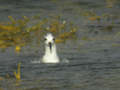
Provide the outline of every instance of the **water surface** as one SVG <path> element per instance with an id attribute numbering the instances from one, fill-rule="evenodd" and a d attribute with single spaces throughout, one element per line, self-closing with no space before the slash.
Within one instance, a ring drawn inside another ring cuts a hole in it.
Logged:
<path id="1" fill-rule="evenodd" d="M 11 47 L 5 52 L 0 52 L 0 77 L 6 77 L 6 73 L 10 75 L 10 79 L 6 78 L 4 80 L 0 80 L 0 89 L 3 90 L 59 90 L 113 90 L 120 90 L 120 84 L 119 86 L 120 80 L 120 57 L 119 52 L 120 54 L 119 41 L 119 36 L 114 36 L 119 29 L 119 23 L 120 25 L 119 19 L 115 21 L 115 27 L 113 28 L 114 32 L 106 32 L 102 31 L 106 24 L 104 23 L 99 24 L 96 22 L 91 22 L 81 15 L 85 11 L 89 11 L 93 10 L 95 12 L 99 15 L 104 13 L 108 13 L 113 15 L 117 14 L 119 17 L 120 13 L 119 11 L 120 7 L 119 6 L 120 2 L 118 1 L 116 5 L 112 8 L 106 8 L 105 0 L 49 0 L 11 0 L 13 1 L 7 0 L 1 0 L 0 3 L 1 21 L 8 21 L 7 16 L 12 16 L 18 18 L 18 19 L 25 15 L 26 16 L 30 17 L 38 14 L 42 17 L 48 17 L 51 15 L 61 15 L 64 20 L 76 22 L 74 23 L 79 26 L 78 35 L 78 40 L 73 43 L 73 41 L 69 41 L 65 44 L 61 44 L 57 45 L 58 53 L 61 59 L 68 59 L 69 63 L 48 64 L 36 63 L 30 63 L 34 60 L 39 60 L 42 56 L 44 52 L 44 45 L 38 48 L 39 52 L 36 53 L 32 50 L 24 49 L 21 54 L 16 54 Z M 22 80 L 20 82 L 16 82 L 15 77 L 14 79 L 13 72 L 16 70 L 18 62 L 21 62 L 21 76 Z M 82 40 L 83 35 L 89 37 L 95 40 Z M 101 21 L 104 22 L 106 21 Z"/>

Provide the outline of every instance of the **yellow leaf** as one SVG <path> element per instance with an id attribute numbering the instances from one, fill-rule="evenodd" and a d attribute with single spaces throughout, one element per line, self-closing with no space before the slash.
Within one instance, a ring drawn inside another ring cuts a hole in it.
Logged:
<path id="1" fill-rule="evenodd" d="M 20 52 L 21 48 L 20 46 L 16 46 L 15 50 L 16 52 Z"/>

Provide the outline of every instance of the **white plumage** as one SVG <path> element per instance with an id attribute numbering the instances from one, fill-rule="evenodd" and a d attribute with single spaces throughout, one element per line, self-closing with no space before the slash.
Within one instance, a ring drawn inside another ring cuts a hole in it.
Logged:
<path id="1" fill-rule="evenodd" d="M 48 33 L 45 37 L 45 53 L 42 59 L 42 62 L 45 63 L 59 63 L 60 59 L 59 61 L 59 58 L 57 54 L 55 42 L 55 39 L 51 33 Z"/>

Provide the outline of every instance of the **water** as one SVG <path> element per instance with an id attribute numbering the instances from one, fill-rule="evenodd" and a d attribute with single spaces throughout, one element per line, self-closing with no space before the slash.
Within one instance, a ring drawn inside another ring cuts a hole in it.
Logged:
<path id="1" fill-rule="evenodd" d="M 116 13 L 119 17 L 120 12 L 119 11 L 119 6 L 120 2 L 118 1 L 116 5 L 112 8 L 106 8 L 105 9 L 106 5 L 104 0 L 62 0 L 56 1 L 58 0 L 45 0 L 47 1 L 39 0 L 18 0 L 20 1 L 14 0 L 11 1 L 7 0 L 2 0 L 4 1 L 0 1 L 0 8 L 1 16 L 0 20 L 3 21 L 7 21 L 7 15 L 11 15 L 17 18 L 22 18 L 20 17 L 24 15 L 28 16 L 32 16 L 40 13 L 41 17 L 49 17 L 49 15 L 56 15 L 61 14 L 63 18 L 64 19 L 68 21 L 73 21 L 76 23 L 75 24 L 79 25 L 79 33 L 77 34 L 79 38 L 75 43 L 69 41 L 65 44 L 58 44 L 57 47 L 60 58 L 69 60 L 69 63 L 48 64 L 36 63 L 30 63 L 34 60 L 37 60 L 41 58 L 44 52 L 42 47 L 41 45 L 40 52 L 36 53 L 31 50 L 27 49 L 20 54 L 19 55 L 15 53 L 14 52 L 12 48 L 11 48 L 5 52 L 4 53 L 0 52 L 0 76 L 2 77 L 6 77 L 6 74 L 10 74 L 10 78 L 5 78 L 2 80 L 0 80 L 0 89 L 3 90 L 97 90 L 119 90 L 120 88 L 120 57 L 119 52 L 120 54 L 119 41 L 119 36 L 115 36 L 116 31 L 120 30 L 119 29 L 119 19 L 115 21 L 115 23 L 116 27 L 115 27 L 113 32 L 107 32 L 101 31 L 106 24 L 102 23 L 99 27 L 97 23 L 97 22 L 92 23 L 80 14 L 84 12 L 84 11 L 91 10 L 95 11 L 99 16 L 103 13 L 109 13 L 115 15 Z M 13 73 L 17 68 L 18 61 L 19 62 L 21 62 L 21 79 L 23 79 L 19 82 L 16 82 L 15 77 L 14 79 Z M 86 37 L 94 38 L 94 40 L 82 40 L 83 35 L 84 36 L 88 36 Z"/>

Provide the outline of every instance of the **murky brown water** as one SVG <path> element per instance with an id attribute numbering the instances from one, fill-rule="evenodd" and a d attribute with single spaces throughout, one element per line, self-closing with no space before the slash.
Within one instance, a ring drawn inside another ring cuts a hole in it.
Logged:
<path id="1" fill-rule="evenodd" d="M 98 24 L 98 22 L 92 22 L 88 21 L 85 17 L 80 14 L 85 11 L 89 11 L 93 10 L 95 12 L 99 15 L 103 13 L 108 13 L 112 15 L 120 15 L 119 8 L 120 10 L 120 2 L 118 1 L 116 5 L 112 8 L 106 8 L 105 0 L 63 0 L 59 1 L 55 0 L 35 0 L 37 1 L 31 0 L 21 0 L 17 1 L 13 0 L 12 1 L 7 0 L 3 1 L 0 1 L 0 8 L 1 16 L 0 21 L 8 21 L 7 16 L 10 15 L 14 17 L 19 18 L 24 15 L 28 16 L 32 16 L 38 14 L 42 17 L 48 17 L 51 15 L 61 15 L 64 20 L 76 22 L 74 23 L 79 26 L 78 36 L 78 40 L 74 43 L 70 41 L 65 44 L 61 44 L 57 45 L 58 49 L 59 57 L 60 55 L 61 60 L 68 59 L 69 63 L 50 64 L 30 63 L 35 60 L 39 60 L 43 53 L 43 47 L 38 48 L 39 52 L 36 53 L 32 50 L 25 49 L 22 53 L 18 55 L 14 53 L 13 49 L 11 48 L 5 52 L 0 54 L 0 76 L 4 78 L 6 74 L 9 74 L 11 78 L 9 79 L 6 78 L 0 81 L 0 90 L 97 90 L 120 90 L 120 54 L 119 41 L 120 37 L 115 35 L 118 30 L 119 32 L 120 19 L 115 20 L 115 26 L 112 32 L 105 32 L 101 30 L 105 27 L 107 22 L 111 23 L 111 20 L 103 20 L 104 23 Z M 15 78 L 13 78 L 13 71 L 16 70 L 18 62 L 22 62 L 21 69 L 21 73 L 22 79 L 20 82 L 16 82 Z M 91 40 L 82 40 L 83 35 L 87 37 L 92 38 Z"/>

